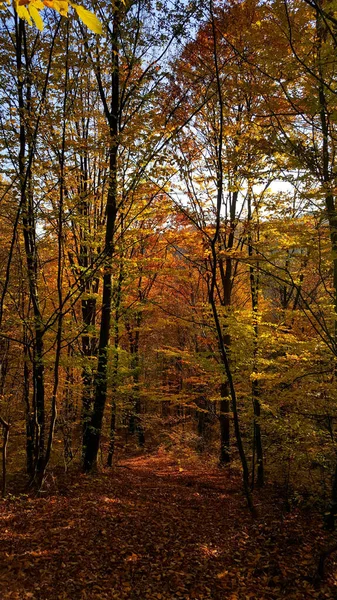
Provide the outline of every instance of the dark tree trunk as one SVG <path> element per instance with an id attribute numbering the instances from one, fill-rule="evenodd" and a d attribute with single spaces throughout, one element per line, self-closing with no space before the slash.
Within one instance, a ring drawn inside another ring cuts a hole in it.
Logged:
<path id="1" fill-rule="evenodd" d="M 243 484 L 248 506 L 251 512 L 255 514 L 255 511 L 249 487 L 249 471 L 241 434 L 236 392 L 226 346 L 226 335 L 224 335 L 219 316 L 216 300 L 218 255 L 217 254 L 220 232 L 221 210 L 223 195 L 223 169 L 222 158 L 223 136 L 223 106 L 222 91 L 219 71 L 217 49 L 217 34 L 215 23 L 213 5 L 213 1 L 210 0 L 210 9 L 211 15 L 214 50 L 214 60 L 220 112 L 219 135 L 217 153 L 217 164 L 216 185 L 217 189 L 216 208 L 216 220 L 214 234 L 211 240 L 211 279 L 209 283 L 209 301 L 212 311 L 219 348 L 220 356 L 225 376 L 227 380 L 229 388 L 234 424 L 234 430 L 243 472 Z M 231 207 L 231 228 L 230 235 L 234 237 L 234 225 L 233 212 L 235 215 L 235 202 L 233 201 Z M 225 287 L 224 292 L 229 294 L 229 289 Z M 228 276 L 230 281 L 233 279 L 230 273 Z M 231 261 L 227 268 L 231 269 Z"/>
<path id="2" fill-rule="evenodd" d="M 117 392 L 118 381 L 119 347 L 119 330 L 120 310 L 122 289 L 122 285 L 124 276 L 123 269 L 123 257 L 121 256 L 120 268 L 117 286 L 115 296 L 115 321 L 114 328 L 115 332 L 114 337 L 114 354 L 113 361 L 112 384 L 112 393 L 111 412 L 110 425 L 109 448 L 108 453 L 107 464 L 110 468 L 113 463 L 113 458 L 115 450 L 116 426 L 116 403 L 115 399 Z"/>
<path id="3" fill-rule="evenodd" d="M 139 329 L 136 330 L 135 336 L 131 345 L 131 368 L 133 371 L 133 378 L 134 382 L 133 391 L 133 397 L 132 401 L 133 405 L 133 412 L 130 417 L 130 425 L 129 427 L 130 433 L 137 435 L 138 445 L 143 448 L 145 444 L 145 434 L 141 416 L 142 410 L 141 402 L 139 394 Z"/>
<path id="4" fill-rule="evenodd" d="M 10 427 L 9 423 L 0 416 L 0 424 L 3 428 L 3 434 L 2 457 L 2 496 L 5 497 L 6 493 L 6 486 L 7 464 L 7 450 L 9 435 L 9 431 Z"/>
<path id="5" fill-rule="evenodd" d="M 82 370 L 82 414 L 81 418 L 82 426 L 82 435 L 84 439 L 87 426 L 89 424 L 94 401 L 94 379 L 92 366 L 92 362 L 97 354 L 97 339 L 93 334 L 96 324 L 96 312 L 97 308 L 96 295 L 98 293 L 99 283 L 98 278 L 93 279 L 86 277 L 81 279 L 81 288 L 86 296 L 81 301 L 82 317 L 84 328 L 84 332 L 82 336 L 82 352 L 84 359 L 84 366 Z M 81 158 L 81 168 L 79 186 L 79 194 L 81 198 L 80 209 L 80 216 L 85 224 L 81 227 L 80 238 L 80 249 L 78 257 L 78 264 L 86 273 L 92 262 L 93 257 L 90 254 L 88 235 L 90 239 L 90 214 L 88 200 L 89 193 L 88 184 L 89 176 L 88 157 L 85 150 Z M 88 134 L 87 127 L 83 133 L 85 143 L 87 143 L 86 137 Z"/>
<path id="6" fill-rule="evenodd" d="M 252 489 L 254 488 L 255 480 L 255 455 L 257 466 L 257 478 L 256 482 L 258 487 L 262 487 L 264 483 L 264 471 L 263 452 L 261 431 L 260 418 L 261 414 L 260 395 L 259 382 L 255 375 L 252 380 L 252 398 L 254 415 L 253 434 L 253 449 L 252 480 Z M 253 333 L 253 373 L 258 372 L 259 329 L 258 324 L 259 292 L 259 280 L 258 263 L 256 270 L 251 264 L 249 269 L 250 277 L 250 282 L 252 309 Z M 249 191 L 248 198 L 248 222 L 249 227 L 248 238 L 248 254 L 250 258 L 253 256 L 253 245 L 251 228 L 252 218 L 251 195 Z"/>
<path id="7" fill-rule="evenodd" d="M 20 204 L 22 208 L 22 217 L 24 244 L 30 297 L 34 319 L 33 362 L 33 400 L 35 419 L 35 472 L 43 470 L 45 439 L 45 399 L 44 376 L 44 361 L 43 324 L 38 291 L 38 267 L 36 237 L 36 227 L 33 203 L 31 161 L 34 152 L 32 136 L 27 132 L 27 116 L 30 112 L 31 102 L 31 86 L 29 72 L 29 62 L 25 42 L 25 23 L 20 19 L 17 25 L 16 50 L 18 81 L 18 98 L 20 119 L 19 138 L 19 146 Z M 23 56 L 25 52 L 25 69 L 23 65 Z M 26 95 L 24 91 L 24 84 L 26 88 Z"/>
<path id="8" fill-rule="evenodd" d="M 320 77 L 319 92 L 320 118 L 322 131 L 322 171 L 324 188 L 327 192 L 325 198 L 325 205 L 329 226 L 331 246 L 333 270 L 333 283 L 334 297 L 333 302 L 335 319 L 334 320 L 334 330 L 333 334 L 334 342 L 335 361 L 334 378 L 337 376 L 337 213 L 334 194 L 334 152 L 331 153 L 329 147 L 329 136 L 332 134 L 329 131 L 329 123 L 330 119 L 326 96 L 326 92 L 324 84 L 324 76 L 321 65 L 321 52 L 325 34 L 326 24 L 319 10 L 317 8 L 316 25 L 318 44 L 318 49 L 319 79 Z M 335 529 L 335 520 L 337 513 L 337 462 L 334 472 L 329 512 L 325 516 L 325 523 L 327 528 L 331 530 Z"/>
<path id="9" fill-rule="evenodd" d="M 31 409 L 30 402 L 30 390 L 29 381 L 30 377 L 28 364 L 27 349 L 25 344 L 25 352 L 24 365 L 23 369 L 24 383 L 23 395 L 25 408 L 26 428 L 26 465 L 27 473 L 32 477 L 34 473 L 34 448 L 35 426 L 34 414 Z"/>
<path id="10" fill-rule="evenodd" d="M 86 429 L 84 437 L 84 471 L 89 471 L 96 465 L 107 394 L 107 377 L 108 351 L 110 336 L 112 293 L 112 259 L 114 247 L 114 236 L 117 211 L 117 166 L 118 144 L 118 128 L 120 112 L 119 103 L 119 50 L 118 46 L 119 32 L 120 7 L 117 2 L 114 7 L 113 26 L 111 37 L 111 110 L 108 107 L 100 76 L 100 71 L 96 72 L 101 98 L 105 107 L 105 114 L 109 124 L 109 180 L 106 213 L 105 254 L 100 331 L 99 335 L 97 369 L 94 379 L 95 396 L 93 409 L 90 419 L 89 425 Z"/>

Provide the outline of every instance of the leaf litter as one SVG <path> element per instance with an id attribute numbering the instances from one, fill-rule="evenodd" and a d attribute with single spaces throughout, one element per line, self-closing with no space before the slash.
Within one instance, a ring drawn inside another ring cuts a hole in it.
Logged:
<path id="1" fill-rule="evenodd" d="M 253 520 L 245 505 L 239 473 L 192 464 L 183 467 L 167 455 L 158 454 L 124 460 L 120 468 L 105 470 L 95 475 L 80 475 L 76 472 L 58 477 L 58 490 L 50 491 L 47 497 L 11 497 L 0 504 L 0 599 L 5 600 L 235 600 L 274 600 L 285 598 L 290 600 L 337 599 L 337 580 L 332 556 L 329 562 L 327 579 L 317 584 L 315 577 L 320 552 L 334 541 L 332 535 L 323 530 L 320 515 L 312 511 L 302 512 L 297 509 L 285 514 L 276 493 L 270 501 L 271 488 L 256 496 L 259 515 Z"/>

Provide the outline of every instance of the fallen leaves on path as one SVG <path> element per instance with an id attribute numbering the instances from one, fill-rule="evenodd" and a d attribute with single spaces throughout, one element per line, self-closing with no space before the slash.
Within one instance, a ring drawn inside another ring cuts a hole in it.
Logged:
<path id="1" fill-rule="evenodd" d="M 296 600 L 327 599 L 337 598 L 337 588 L 332 577 L 318 588 L 314 586 L 313 579 L 318 555 L 324 544 L 328 544 L 328 535 L 322 531 L 319 516 L 303 515 L 297 510 L 283 516 L 276 502 L 267 504 L 261 498 L 258 518 L 253 520 L 246 508 L 238 475 L 229 476 L 227 472 L 194 466 L 184 470 L 165 454 L 152 457 L 139 457 L 124 461 L 122 467 L 92 476 L 71 474 L 60 484 L 58 492 L 45 498 L 24 497 L 6 500 L 1 506 L 0 544 L 2 556 L 0 576 L 0 596 L 2 600 L 147 600 L 270 600 L 284 598 Z"/>

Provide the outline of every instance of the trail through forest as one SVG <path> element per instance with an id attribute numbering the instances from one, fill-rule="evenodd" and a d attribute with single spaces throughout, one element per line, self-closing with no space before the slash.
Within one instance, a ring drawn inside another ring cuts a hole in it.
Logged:
<path id="1" fill-rule="evenodd" d="M 320 551 L 332 540 L 320 525 L 320 517 L 294 509 L 287 513 L 282 512 L 280 499 L 275 493 L 268 505 L 262 497 L 257 503 L 259 516 L 253 520 L 245 506 L 239 474 L 190 464 L 181 465 L 167 455 L 159 454 L 148 457 L 142 456 L 122 461 L 119 467 L 91 476 L 74 474 L 51 479 L 44 497 L 12 496 L 1 505 L 0 543 L 2 556 L 0 596 L 3 600 L 69 600 L 146 599 L 157 600 L 192 599 L 251 600 L 336 598 L 337 590 L 332 579 L 333 565 L 328 563 L 328 579 L 315 588 L 313 579 Z"/>

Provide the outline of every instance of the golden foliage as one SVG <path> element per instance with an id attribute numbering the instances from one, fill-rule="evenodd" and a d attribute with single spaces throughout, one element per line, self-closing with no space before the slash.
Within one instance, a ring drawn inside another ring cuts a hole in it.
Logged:
<path id="1" fill-rule="evenodd" d="M 68 17 L 69 9 L 70 7 L 74 9 L 79 18 L 88 28 L 88 29 L 97 34 L 102 34 L 102 25 L 101 23 L 95 14 L 79 5 L 73 3 L 66 0 L 14 0 L 14 8 L 20 18 L 27 21 L 29 25 L 34 25 L 41 31 L 44 29 L 44 22 L 41 13 L 46 7 L 52 9 L 61 15 L 61 16 Z"/>

